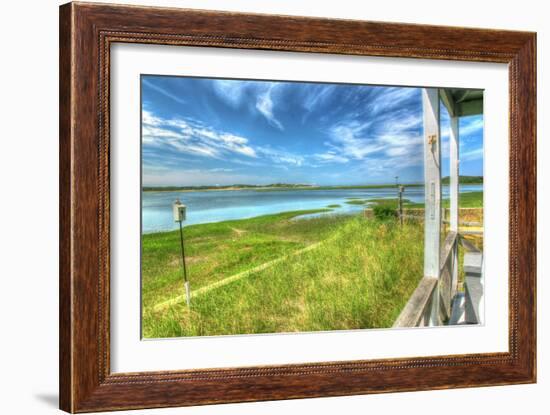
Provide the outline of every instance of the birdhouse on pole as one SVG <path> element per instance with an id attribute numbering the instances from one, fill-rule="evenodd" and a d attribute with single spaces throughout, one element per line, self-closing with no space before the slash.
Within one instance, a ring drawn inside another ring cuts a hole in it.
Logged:
<path id="1" fill-rule="evenodd" d="M 173 213 L 174 221 L 176 222 L 180 222 L 180 223 L 186 220 L 186 205 L 185 205 L 179 201 L 179 199 L 173 203 Z"/>
<path id="2" fill-rule="evenodd" d="M 183 232 L 183 223 L 186 219 L 186 205 L 182 204 L 178 198 L 173 204 L 173 217 L 175 222 L 179 223 L 180 239 L 182 260 L 183 270 L 184 282 L 186 297 L 186 302 L 189 308 L 190 306 L 190 300 L 191 296 L 190 287 L 187 275 L 187 270 L 185 254 L 185 250 Z"/>

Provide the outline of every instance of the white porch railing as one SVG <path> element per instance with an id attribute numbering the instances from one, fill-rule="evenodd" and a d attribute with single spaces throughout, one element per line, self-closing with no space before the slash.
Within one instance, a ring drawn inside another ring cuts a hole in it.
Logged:
<path id="1" fill-rule="evenodd" d="M 404 327 L 446 324 L 459 313 L 453 311 L 453 307 L 464 306 L 468 313 L 462 313 L 461 321 L 479 322 L 479 306 L 483 292 L 482 285 L 482 254 L 479 252 L 474 255 L 465 255 L 465 294 L 459 293 L 458 286 L 458 242 L 462 240 L 459 230 L 459 116 L 472 114 L 464 112 L 463 101 L 468 94 L 462 90 L 430 88 L 423 88 L 422 93 L 423 112 L 424 164 L 424 189 L 425 197 L 424 220 L 424 276 L 395 323 L 393 327 Z M 448 223 L 442 214 L 441 203 L 441 156 L 440 105 L 442 101 L 450 116 L 449 158 L 450 162 L 450 217 Z M 475 93 L 472 98 L 476 102 L 475 113 L 481 113 L 483 108 L 483 94 Z M 440 246 L 441 228 L 444 222 L 450 224 L 450 230 L 445 239 L 444 243 Z M 464 230 L 461 234 L 482 234 L 481 230 Z M 456 301 L 458 293 L 465 298 L 460 301 Z M 477 273 L 474 278 L 474 267 Z"/>
<path id="2" fill-rule="evenodd" d="M 455 232 L 449 232 L 440 253 L 442 266 L 438 278 L 430 277 L 423 277 L 417 287 L 394 323 L 393 327 L 416 327 L 433 326 L 449 324 L 478 324 L 480 320 L 483 294 L 482 275 L 482 253 Z M 458 248 L 458 243 L 462 243 L 463 247 L 469 250 L 474 249 L 475 251 L 465 253 L 463 266 L 465 275 L 464 284 L 464 292 L 458 292 L 458 280 L 452 280 L 453 259 L 452 250 Z"/>

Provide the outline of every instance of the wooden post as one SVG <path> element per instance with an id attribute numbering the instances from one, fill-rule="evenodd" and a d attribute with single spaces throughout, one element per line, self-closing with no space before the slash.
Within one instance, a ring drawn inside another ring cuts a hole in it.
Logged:
<path id="1" fill-rule="evenodd" d="M 402 226 L 404 221 L 403 214 L 403 202 L 402 197 L 404 189 L 404 187 L 405 186 L 401 185 L 399 187 L 399 199 L 398 197 L 399 203 L 399 207 L 398 205 L 400 222 L 401 226 Z"/>
<path id="2" fill-rule="evenodd" d="M 424 277 L 440 278 L 440 239 L 441 217 L 441 165 L 440 142 L 440 124 L 439 111 L 440 105 L 439 90 L 435 88 L 423 88 L 422 93 L 424 120 L 424 169 L 425 191 L 425 227 L 424 256 Z M 435 288 L 438 292 L 434 293 L 430 325 L 441 325 L 440 317 L 439 288 Z"/>
<path id="3" fill-rule="evenodd" d="M 450 123 L 450 186 L 449 190 L 450 194 L 450 231 L 458 234 L 459 224 L 459 117 L 455 115 L 456 116 L 451 116 Z M 458 281 L 458 244 L 457 242 L 453 248 L 452 269 L 452 298 L 456 294 Z"/>

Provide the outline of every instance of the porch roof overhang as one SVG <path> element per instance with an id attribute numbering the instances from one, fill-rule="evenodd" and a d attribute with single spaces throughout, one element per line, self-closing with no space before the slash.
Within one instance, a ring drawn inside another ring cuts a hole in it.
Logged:
<path id="1" fill-rule="evenodd" d="M 458 117 L 465 116 L 483 114 L 483 90 L 479 89 L 466 89 L 444 88 L 440 88 L 440 95 L 443 103 L 447 109 L 450 116 Z"/>

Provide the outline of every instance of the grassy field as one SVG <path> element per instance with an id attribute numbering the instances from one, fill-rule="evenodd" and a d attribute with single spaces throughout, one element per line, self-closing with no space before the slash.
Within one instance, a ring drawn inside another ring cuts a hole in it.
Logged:
<path id="1" fill-rule="evenodd" d="M 459 196 L 459 203 L 461 208 L 481 208 L 483 205 L 483 191 L 477 191 L 475 192 L 461 193 Z M 442 202 L 443 207 L 449 207 L 450 203 L 449 199 L 444 199 Z"/>
<path id="2" fill-rule="evenodd" d="M 142 235 L 142 276 L 143 336 L 147 338 L 330 330 L 390 327 L 416 287 L 423 273 L 423 222 L 417 220 L 407 221 L 402 228 L 396 220 L 367 219 L 361 215 L 322 215 L 318 217 L 295 220 L 300 215 L 330 211 L 330 208 L 270 215 L 247 219 L 189 226 L 185 228 L 187 262 L 192 292 L 197 293 L 192 299 L 190 310 L 183 301 L 169 303 L 184 294 L 178 231 Z M 461 207 L 482 207 L 482 192 L 460 194 Z M 461 220 L 482 221 L 481 210 L 462 210 Z M 267 263 L 267 267 L 234 280 L 234 276 Z M 396 199 L 379 199 L 368 203 L 396 205 Z M 404 207 L 417 208 L 423 205 L 404 200 Z M 364 200 L 349 198 L 351 202 Z"/>
<path id="3" fill-rule="evenodd" d="M 459 204 L 460 208 L 459 217 L 459 222 L 476 222 L 483 224 L 483 191 L 477 191 L 475 192 L 461 193 L 459 196 Z M 370 199 L 368 203 L 397 208 L 398 204 L 398 198 L 387 198 L 385 199 Z M 468 235 L 463 237 L 479 249 L 483 250 L 483 237 L 479 235 Z M 459 251 L 459 282 L 462 283 L 464 279 L 464 271 L 462 266 L 465 251 L 461 244 L 459 244 L 458 253 Z M 424 209 L 424 203 L 416 203 L 407 199 L 403 199 L 403 207 L 406 209 Z M 441 245 L 444 242 L 446 233 L 449 231 L 449 224 L 442 226 L 441 233 Z M 442 199 L 442 207 L 447 209 L 451 206 L 449 199 Z M 446 219 L 448 219 L 449 212 L 447 210 L 446 215 Z M 423 215 L 422 211 L 418 212 Z"/>
<path id="4" fill-rule="evenodd" d="M 483 205 L 483 191 L 476 191 L 474 192 L 461 193 L 459 196 L 459 202 L 460 208 L 481 208 Z M 396 198 L 370 199 L 368 201 L 361 199 L 351 198 L 345 203 L 360 204 L 373 203 L 386 205 L 396 207 L 397 209 L 398 199 Z M 411 202 L 409 199 L 403 198 L 403 208 L 424 208 L 424 203 Z M 442 207 L 449 208 L 450 206 L 450 202 L 448 198 L 442 200 Z"/>
<path id="5" fill-rule="evenodd" d="M 326 215 L 314 219 L 291 220 L 298 215 L 312 211 L 284 213 L 243 220 L 185 227 L 188 255 L 189 275 L 193 291 L 245 270 L 319 242 L 315 248 L 301 254 L 290 256 L 282 262 L 242 279 L 193 297 L 190 311 L 184 301 L 155 311 L 155 305 L 183 293 L 178 232 L 159 233 L 144 235 L 142 264 L 143 334 L 145 338 L 185 336 L 285 332 L 383 327 L 391 326 L 422 276 L 423 253 L 421 241 L 423 232 L 421 224 L 411 223 L 402 228 L 395 223 L 364 219 L 361 215 L 352 216 Z"/>

